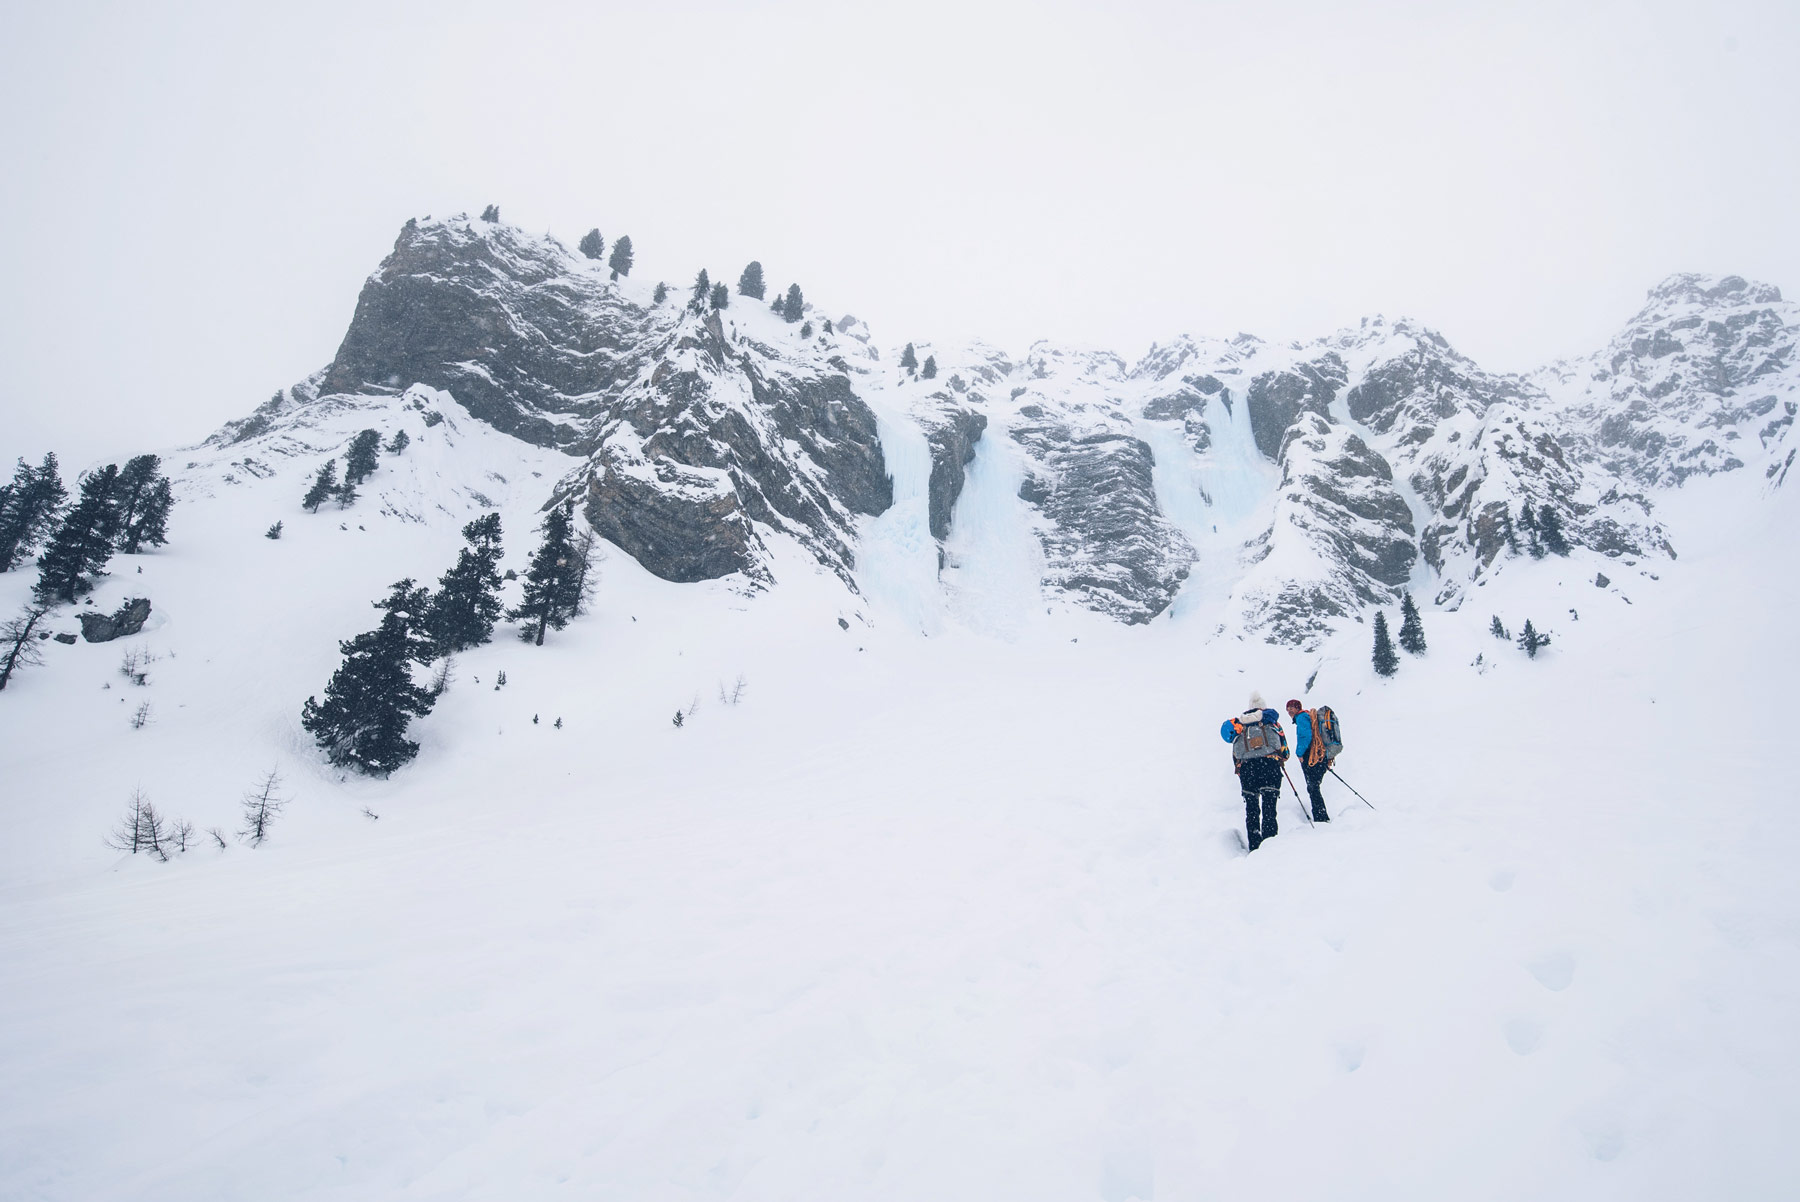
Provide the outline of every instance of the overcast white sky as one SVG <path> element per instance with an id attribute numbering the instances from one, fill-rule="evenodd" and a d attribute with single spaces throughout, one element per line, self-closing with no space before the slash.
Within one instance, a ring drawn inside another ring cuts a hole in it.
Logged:
<path id="1" fill-rule="evenodd" d="M 701 265 L 730 279 L 751 257 L 831 312 L 856 312 L 892 339 L 983 338 L 1013 348 L 1042 336 L 1111 346 L 1130 356 L 1177 332 L 1310 338 L 1372 312 L 1416 315 L 1491 368 L 1518 369 L 1602 344 L 1660 277 L 1677 270 L 1736 272 L 1800 290 L 1799 4 L 915 4 L 670 2 L 638 4 L 54 4 L 5 1 L 0 18 L 0 457 L 59 449 L 71 463 L 191 442 L 332 358 L 361 286 L 408 216 L 500 205 L 504 218 L 573 240 L 591 226 L 633 237 L 641 274 L 685 282 Z"/>

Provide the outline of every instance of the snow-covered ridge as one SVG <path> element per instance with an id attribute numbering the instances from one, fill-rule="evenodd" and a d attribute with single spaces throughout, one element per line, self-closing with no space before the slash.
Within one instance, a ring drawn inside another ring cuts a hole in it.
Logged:
<path id="1" fill-rule="evenodd" d="M 1178 338 L 1130 363 L 1111 351 L 1038 344 L 1018 356 L 985 346 L 915 348 L 937 371 L 903 370 L 855 318 L 788 320 L 742 295 L 721 312 L 689 306 L 685 287 L 656 304 L 648 281 L 621 280 L 549 237 L 463 217 L 410 222 L 365 290 L 334 363 L 213 437 L 213 445 L 282 438 L 308 408 L 425 387 L 498 432 L 578 456 L 541 498 L 578 501 L 591 526 L 654 573 L 676 582 L 732 577 L 755 589 L 776 584 L 777 543 L 792 543 L 854 593 L 870 587 L 857 562 L 867 527 L 897 496 L 877 411 L 923 433 L 930 463 L 923 495 L 940 573 L 973 567 L 950 554 L 965 481 L 984 455 L 1017 485 L 1005 518 L 1038 552 L 1008 561 L 1033 577 L 1000 590 L 1022 605 L 1069 603 L 1130 623 L 1205 610 L 1205 628 L 1307 645 L 1405 590 L 1452 608 L 1529 546 L 1519 540 L 1525 515 L 1553 511 L 1575 554 L 1628 571 L 1674 553 L 1646 490 L 1752 464 L 1774 480 L 1785 466 L 1800 374 L 1794 362 L 1796 311 L 1774 288 L 1731 277 L 1671 276 L 1612 344 L 1588 359 L 1521 376 L 1489 373 L 1419 322 L 1375 317 L 1312 342 L 1276 345 L 1243 333 L 1229 339 Z"/>

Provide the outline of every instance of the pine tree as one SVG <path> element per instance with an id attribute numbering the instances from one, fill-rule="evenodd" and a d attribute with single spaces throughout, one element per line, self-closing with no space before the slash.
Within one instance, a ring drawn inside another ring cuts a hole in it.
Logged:
<path id="1" fill-rule="evenodd" d="M 1384 677 L 1390 677 L 1396 673 L 1398 666 L 1398 658 L 1391 641 L 1384 612 L 1377 611 L 1375 619 L 1372 663 L 1378 674 Z"/>
<path id="2" fill-rule="evenodd" d="M 1516 555 L 1520 553 L 1520 548 L 1515 527 L 1511 516 L 1509 507 L 1503 505 L 1500 516 L 1501 531 L 1506 547 L 1511 554 Z"/>
<path id="3" fill-rule="evenodd" d="M 1541 537 L 1538 517 L 1534 513 L 1530 503 L 1526 502 L 1522 507 L 1520 523 L 1527 531 L 1529 553 L 1533 559 L 1542 559 L 1547 551 Z"/>
<path id="4" fill-rule="evenodd" d="M 616 280 L 623 276 L 628 276 L 634 262 L 633 246 L 629 236 L 622 236 L 616 241 L 609 260 L 612 280 Z"/>
<path id="5" fill-rule="evenodd" d="M 283 522 L 278 520 L 265 530 L 265 537 L 272 540 L 280 540 L 283 530 Z"/>
<path id="6" fill-rule="evenodd" d="M 936 377 L 938 369 L 935 361 L 935 357 L 928 355 L 922 367 L 920 374 L 922 379 L 931 379 Z"/>
<path id="7" fill-rule="evenodd" d="M 1497 639 L 1509 642 L 1511 637 L 1498 615 L 1493 615 L 1490 627 L 1490 633 Z"/>
<path id="8" fill-rule="evenodd" d="M 499 220 L 499 211 L 497 206 L 490 204 L 483 211 L 480 219 L 486 222 L 497 223 Z"/>
<path id="9" fill-rule="evenodd" d="M 791 324 L 799 322 L 804 314 L 804 301 L 802 292 L 798 284 L 790 284 L 782 303 L 781 314 L 786 322 Z"/>
<path id="10" fill-rule="evenodd" d="M 347 478 L 337 491 L 336 495 L 341 509 L 351 507 L 358 498 L 358 492 L 355 485 Z"/>
<path id="11" fill-rule="evenodd" d="M 579 583 L 581 568 L 572 535 L 572 505 L 551 508 L 542 526 L 544 537 L 524 577 L 523 597 L 519 605 L 508 613 L 508 617 L 521 622 L 520 639 L 542 646 L 547 629 L 563 629 L 579 604 Z"/>
<path id="12" fill-rule="evenodd" d="M 712 286 L 707 272 L 703 267 L 698 274 L 693 285 L 689 305 L 691 311 L 698 313 L 703 311 L 711 292 Z"/>
<path id="13" fill-rule="evenodd" d="M 770 305 L 771 311 L 779 315 L 785 315 L 785 294 L 778 291 L 772 300 Z"/>
<path id="14" fill-rule="evenodd" d="M 1398 641 L 1402 649 L 1413 655 L 1423 654 L 1426 649 L 1426 642 L 1418 609 L 1409 592 L 1403 592 L 1402 609 L 1403 618 L 1398 634 Z"/>
<path id="15" fill-rule="evenodd" d="M 1521 634 L 1517 640 L 1517 645 L 1527 653 L 1528 657 L 1534 659 L 1539 649 L 1550 642 L 1549 635 L 1538 632 L 1534 627 L 1532 622 L 1528 619 L 1525 623 Z"/>
<path id="16" fill-rule="evenodd" d="M 605 243 L 598 228 L 593 228 L 580 239 L 578 246 L 580 253 L 590 260 L 597 260 L 603 257 L 605 249 Z"/>
<path id="17" fill-rule="evenodd" d="M 759 300 L 765 299 L 766 289 L 761 265 L 759 261 L 752 261 L 744 269 L 738 282 L 738 294 Z"/>
<path id="18" fill-rule="evenodd" d="M 154 455 L 143 455 L 132 458 L 120 472 L 118 488 L 119 522 L 118 549 L 125 554 L 137 554 L 144 545 L 158 546 L 166 543 L 166 527 L 169 511 L 173 504 L 172 485 L 160 472 L 160 459 Z"/>
<path id="19" fill-rule="evenodd" d="M 387 453 L 397 455 L 403 453 L 410 444 L 410 438 L 404 430 L 398 430 L 386 447 Z"/>
<path id="20" fill-rule="evenodd" d="M 909 342 L 904 348 L 899 361 L 901 368 L 909 373 L 915 373 L 918 367 L 918 362 L 913 344 Z"/>
<path id="21" fill-rule="evenodd" d="M 710 292 L 710 306 L 713 311 L 721 311 L 729 306 L 729 289 L 722 281 L 713 285 Z"/>
<path id="22" fill-rule="evenodd" d="M 502 555 L 500 514 L 491 512 L 465 525 L 462 532 L 469 545 L 460 551 L 457 562 L 441 578 L 439 588 L 431 600 L 427 614 L 426 626 L 437 654 L 444 655 L 487 643 L 503 610 L 499 595 L 502 582 L 498 567 Z"/>
<path id="23" fill-rule="evenodd" d="M 376 470 L 381 444 L 379 433 L 373 429 L 365 429 L 356 435 L 347 452 L 345 470 L 345 483 L 346 487 L 360 484 Z"/>
<path id="24" fill-rule="evenodd" d="M 0 572 L 9 571 L 28 558 L 33 550 L 53 529 L 66 498 L 54 453 L 47 453 L 37 470 L 19 459 L 12 483 L 0 490 Z"/>
<path id="25" fill-rule="evenodd" d="M 1567 558 L 1571 549 L 1564 534 L 1559 513 L 1553 506 L 1546 504 L 1539 508 L 1538 523 L 1544 546 L 1548 552 Z"/>
<path id="26" fill-rule="evenodd" d="M 315 513 L 322 503 L 337 493 L 339 487 L 336 480 L 336 462 L 333 458 L 320 468 L 311 487 L 303 500 L 303 508 Z"/>
<path id="27" fill-rule="evenodd" d="M 801 325 L 800 336 L 804 339 L 812 339 L 814 332 L 814 328 L 810 322 L 806 322 Z"/>
<path id="28" fill-rule="evenodd" d="M 823 324 L 823 333 L 827 335 L 831 335 L 835 333 L 833 322 L 829 319 L 826 319 Z"/>
<path id="29" fill-rule="evenodd" d="M 409 579 L 395 583 L 388 598 L 374 604 L 385 613 L 377 629 L 339 644 L 345 659 L 326 686 L 323 704 L 309 696 L 302 709 L 302 726 L 313 736 L 331 763 L 385 776 L 417 755 L 418 744 L 404 738 L 410 718 L 427 716 L 435 702 L 428 689 L 413 682 L 412 666 L 430 660 L 431 646 L 422 629 L 427 594 Z"/>
<path id="30" fill-rule="evenodd" d="M 117 494 L 119 471 L 116 465 L 109 465 L 81 479 L 79 499 L 64 518 L 38 561 L 41 573 L 33 591 L 41 603 L 71 602 L 94 586 L 88 577 L 100 574 L 112 553 L 118 526 Z"/>
<path id="31" fill-rule="evenodd" d="M 656 285 L 653 294 L 653 305 L 661 305 L 666 300 L 668 292 L 666 284 L 660 281 Z"/>

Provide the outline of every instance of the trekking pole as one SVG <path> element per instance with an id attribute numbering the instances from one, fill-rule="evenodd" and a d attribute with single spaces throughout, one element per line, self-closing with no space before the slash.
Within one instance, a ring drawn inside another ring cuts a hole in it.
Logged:
<path id="1" fill-rule="evenodd" d="M 1336 772 L 1334 768 L 1328 768 L 1331 774 L 1345 784 L 1351 791 L 1355 795 L 1373 810 L 1377 808 L 1370 803 L 1343 778 Z"/>
<path id="2" fill-rule="evenodd" d="M 1283 775 L 1293 792 L 1304 817 L 1310 826 L 1317 826 L 1310 814 L 1308 806 L 1300 796 L 1298 791 L 1287 772 L 1285 762 L 1281 766 Z"/>

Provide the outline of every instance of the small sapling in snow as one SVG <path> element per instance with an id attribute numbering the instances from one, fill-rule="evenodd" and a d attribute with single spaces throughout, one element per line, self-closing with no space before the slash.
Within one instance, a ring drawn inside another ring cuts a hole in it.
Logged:
<path id="1" fill-rule="evenodd" d="M 241 804 L 242 823 L 238 834 L 254 847 L 266 840 L 273 823 L 289 800 L 279 794 L 280 780 L 278 770 L 272 769 L 243 797 Z"/>
<path id="2" fill-rule="evenodd" d="M 265 530 L 265 537 L 271 540 L 278 540 L 282 537 L 283 525 L 282 521 L 278 520 Z"/>

